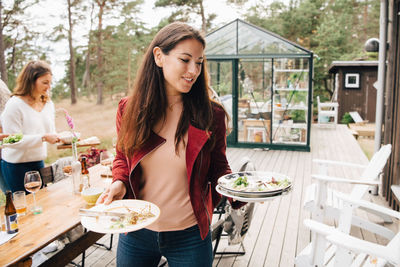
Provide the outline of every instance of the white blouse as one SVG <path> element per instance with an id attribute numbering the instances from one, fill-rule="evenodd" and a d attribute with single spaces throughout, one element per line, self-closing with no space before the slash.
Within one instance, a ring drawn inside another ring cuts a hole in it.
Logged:
<path id="1" fill-rule="evenodd" d="M 52 101 L 47 102 L 40 113 L 34 109 L 19 97 L 14 96 L 9 99 L 1 116 L 1 123 L 3 132 L 8 134 L 23 133 L 23 139 L 19 142 L 11 147 L 2 148 L 2 159 L 10 163 L 20 163 L 44 160 L 47 156 L 47 143 L 42 141 L 43 135 L 47 133 L 56 133 L 55 126 L 55 109 Z"/>

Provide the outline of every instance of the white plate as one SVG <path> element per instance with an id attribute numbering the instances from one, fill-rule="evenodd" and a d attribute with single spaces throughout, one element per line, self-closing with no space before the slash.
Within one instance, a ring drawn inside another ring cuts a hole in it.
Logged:
<path id="1" fill-rule="evenodd" d="M 216 187 L 216 191 L 222 195 L 239 201 L 246 202 L 264 202 L 276 199 L 277 198 L 283 196 L 287 194 L 291 191 L 290 189 L 282 192 L 277 195 L 272 196 L 260 197 L 244 197 L 233 195 L 226 191 L 220 188 L 221 187 L 217 185 Z"/>
<path id="2" fill-rule="evenodd" d="M 155 216 L 136 223 L 136 224 L 127 226 L 122 228 L 112 228 L 113 221 L 111 221 L 112 217 L 106 216 L 93 217 L 83 216 L 81 218 L 81 222 L 84 227 L 91 231 L 101 233 L 123 233 L 135 231 L 139 230 L 151 224 L 157 220 L 160 214 L 160 210 L 159 207 L 152 203 L 146 201 L 133 199 L 129 199 L 125 200 L 121 200 L 113 201 L 111 204 L 107 205 L 100 204 L 91 208 L 91 210 L 100 211 L 108 211 L 123 212 L 127 212 L 126 207 L 139 213 L 142 210 L 147 210 L 150 205 L 150 210 Z"/>
<path id="3" fill-rule="evenodd" d="M 58 133 L 58 136 L 60 140 L 63 144 L 71 144 L 73 137 L 74 137 L 76 136 L 79 139 L 81 135 L 79 132 L 76 132 L 72 133 L 73 132 L 68 131 L 65 131 Z M 75 133 L 75 136 L 74 135 L 74 133 Z"/>
<path id="4" fill-rule="evenodd" d="M 250 194 L 256 197 L 264 197 L 267 195 L 273 194 L 284 191 L 290 188 L 292 184 L 291 179 L 287 176 L 283 174 L 271 172 L 253 171 L 245 171 L 241 172 L 236 172 L 229 174 L 223 176 L 218 179 L 218 184 L 221 188 L 230 193 L 236 195 Z M 271 188 L 265 188 L 261 191 L 257 189 L 257 182 L 259 181 L 267 183 L 271 181 L 272 177 L 277 181 L 286 180 L 290 181 L 288 185 L 284 187 L 278 187 L 278 186 Z M 249 184 L 248 187 L 240 188 L 236 188 L 231 185 L 240 177 L 246 177 Z"/>
<path id="5" fill-rule="evenodd" d="M 22 142 L 22 138 L 20 141 L 13 143 L 6 143 L 1 145 L 0 147 L 3 148 L 9 148 L 13 147 L 13 146 L 18 144 Z"/>

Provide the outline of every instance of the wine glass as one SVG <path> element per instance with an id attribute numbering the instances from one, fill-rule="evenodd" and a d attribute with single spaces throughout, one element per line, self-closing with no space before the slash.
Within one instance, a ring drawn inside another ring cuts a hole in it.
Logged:
<path id="1" fill-rule="evenodd" d="M 117 137 L 113 137 L 112 140 L 112 145 L 115 150 L 117 143 L 117 139 L 118 141 Z"/>
<path id="2" fill-rule="evenodd" d="M 34 214 L 39 214 L 43 211 L 41 206 L 37 206 L 36 202 L 35 193 L 39 191 L 42 185 L 42 180 L 39 172 L 37 171 L 30 171 L 25 173 L 24 182 L 25 189 L 29 192 L 33 194 L 34 204 L 34 205 L 31 210 Z"/>
<path id="3" fill-rule="evenodd" d="M 113 137 L 112 139 L 113 153 L 115 156 L 116 154 L 116 148 L 118 140 L 118 138 L 117 137 Z"/>

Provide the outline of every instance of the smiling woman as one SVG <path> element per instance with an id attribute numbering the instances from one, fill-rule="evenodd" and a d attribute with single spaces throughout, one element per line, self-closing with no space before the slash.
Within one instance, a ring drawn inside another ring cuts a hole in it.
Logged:
<path id="1" fill-rule="evenodd" d="M 17 79 L 17 84 L 10 99 L 7 103 L 1 117 L 1 123 L 4 133 L 13 134 L 19 133 L 23 134 L 22 141 L 15 143 L 12 147 L 5 147 L 2 151 L 1 170 L 6 183 L 6 187 L 12 191 L 17 191 L 24 190 L 24 178 L 25 172 L 29 171 L 38 170 L 45 166 L 43 161 L 47 155 L 47 143 L 55 144 L 58 140 L 55 130 L 54 113 L 54 106 L 48 95 L 51 86 L 52 76 L 50 67 L 46 62 L 40 61 L 30 61 L 22 70 Z"/>
<path id="2" fill-rule="evenodd" d="M 165 84 L 167 96 L 180 95 L 183 93 L 188 93 L 199 75 L 201 71 L 201 67 L 203 62 L 203 54 L 204 48 L 203 44 L 193 39 L 187 39 L 178 44 L 172 52 L 163 53 L 160 47 L 154 47 L 153 52 L 155 61 L 158 67 L 162 68 L 166 84 Z"/>
<path id="3" fill-rule="evenodd" d="M 108 204 L 115 200 L 135 198 L 150 202 L 158 206 L 161 210 L 159 219 L 142 230 L 120 235 L 117 253 L 117 266 L 157 266 L 161 256 L 166 256 L 169 266 L 212 266 L 212 249 L 209 225 L 211 221 L 213 209 L 220 199 L 220 195 L 215 191 L 217 180 L 220 176 L 231 172 L 226 157 L 226 139 L 225 112 L 220 105 L 211 101 L 208 88 L 208 75 L 204 57 L 205 41 L 198 31 L 186 24 L 175 22 L 164 27 L 157 33 L 145 54 L 134 85 L 132 96 L 121 100 L 117 114 L 117 129 L 118 133 L 117 154 L 113 164 L 113 183 L 100 197 L 98 202 Z M 238 207 L 243 203 L 233 203 L 233 207 Z M 176 250 L 183 251 L 177 254 Z"/>

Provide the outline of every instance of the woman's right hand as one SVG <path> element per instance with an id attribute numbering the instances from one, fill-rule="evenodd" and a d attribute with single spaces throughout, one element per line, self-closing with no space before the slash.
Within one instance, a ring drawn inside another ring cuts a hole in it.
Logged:
<path id="1" fill-rule="evenodd" d="M 1 141 L 5 138 L 9 136 L 9 134 L 6 134 L 0 133 L 0 141 Z"/>
<path id="2" fill-rule="evenodd" d="M 96 203 L 97 204 L 95 205 L 104 203 L 106 205 L 110 204 L 112 201 L 117 200 L 121 200 L 124 196 L 126 193 L 126 188 L 124 183 L 118 180 L 114 182 L 101 194 Z"/>
<path id="3" fill-rule="evenodd" d="M 47 142 L 51 144 L 54 144 L 60 141 L 60 139 L 58 135 L 56 134 L 45 134 L 44 136 L 43 134 L 42 140 Z"/>

